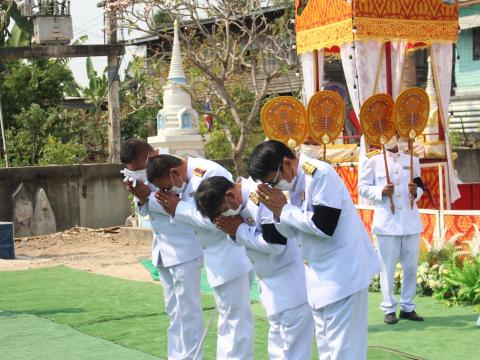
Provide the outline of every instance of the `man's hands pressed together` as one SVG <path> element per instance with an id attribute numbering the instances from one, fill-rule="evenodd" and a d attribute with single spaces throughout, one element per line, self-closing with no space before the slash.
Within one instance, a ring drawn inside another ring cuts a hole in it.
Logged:
<path id="1" fill-rule="evenodd" d="M 172 216 L 175 216 L 176 209 L 180 200 L 179 196 L 165 191 L 164 191 L 159 190 L 155 195 L 156 200 L 162 205 L 166 212 Z"/>
<path id="2" fill-rule="evenodd" d="M 287 199 L 285 195 L 282 191 L 275 189 L 265 184 L 259 184 L 257 189 L 257 193 L 259 196 L 260 200 L 267 208 L 271 210 L 277 219 L 279 219 L 283 208 L 287 203 Z"/>
<path id="3" fill-rule="evenodd" d="M 235 237 L 239 226 L 243 223 L 243 218 L 239 216 L 235 216 L 229 217 L 220 216 L 214 220 L 215 223 L 218 229 L 229 235 L 233 237 Z"/>

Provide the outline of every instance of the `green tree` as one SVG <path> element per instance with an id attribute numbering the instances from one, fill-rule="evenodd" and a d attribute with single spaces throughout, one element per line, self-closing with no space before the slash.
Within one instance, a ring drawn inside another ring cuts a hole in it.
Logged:
<path id="1" fill-rule="evenodd" d="M 122 139 L 137 138 L 141 138 L 145 139 L 156 134 L 156 116 L 159 110 L 162 106 L 162 84 L 160 80 L 162 77 L 160 72 L 164 67 L 165 62 L 159 61 L 150 63 L 151 67 L 146 72 L 145 57 L 135 57 L 129 64 L 125 72 L 124 80 L 122 83 L 120 96 L 122 107 L 121 125 Z"/>
<path id="2" fill-rule="evenodd" d="M 33 31 L 33 22 L 29 18 L 22 16 L 14 0 L 7 0 L 5 1 L 0 1 L 0 46 L 8 46 L 12 47 L 19 46 L 25 46 L 29 45 Z M 13 19 L 14 24 L 10 31 L 8 30 Z"/>
<path id="3" fill-rule="evenodd" d="M 66 143 L 61 143 L 63 142 L 59 139 L 50 135 L 41 152 L 41 156 L 39 160 L 39 165 L 51 165 L 49 164 L 65 165 L 78 164 L 83 162 L 87 156 L 87 152 L 84 146 L 79 143 L 76 139 L 72 139 Z"/>
<path id="4" fill-rule="evenodd" d="M 52 60 L 47 60 L 43 59 L 30 62 L 13 61 L 6 64 L 4 72 L 0 77 L 0 95 L 2 99 L 4 112 L 5 124 L 7 128 L 18 128 L 14 120 L 14 115 L 19 113 L 23 109 L 29 109 L 32 104 L 36 104 L 43 109 L 54 107 L 61 105 L 64 98 L 67 83 L 74 81 L 73 75 L 70 69 L 59 62 Z"/>
<path id="5" fill-rule="evenodd" d="M 225 123 L 232 131 L 232 136 L 237 139 L 241 134 L 231 117 L 229 111 L 221 107 L 219 103 L 214 103 L 213 106 L 219 106 L 219 110 L 217 110 L 214 119 L 214 126 L 213 130 L 209 135 L 209 140 L 205 147 L 206 156 L 213 159 L 221 159 L 232 158 L 232 148 L 226 136 L 224 129 Z M 242 157 L 243 162 L 247 162 L 254 147 L 265 140 L 265 136 L 258 117 L 251 129 Z M 236 87 L 230 90 L 237 101 L 238 107 L 241 109 L 240 116 L 245 116 L 255 95 L 245 87 Z M 205 125 L 201 124 L 202 131 L 206 131 Z"/>
<path id="6" fill-rule="evenodd" d="M 100 75 L 95 71 L 90 56 L 86 61 L 86 70 L 89 82 L 87 87 L 82 89 L 82 93 L 87 103 L 92 104 L 93 108 L 85 112 L 78 113 L 82 123 L 80 131 L 83 144 L 87 147 L 89 161 L 104 162 L 108 157 L 108 136 L 107 132 L 108 124 L 108 116 L 106 112 L 106 108 L 105 103 L 109 85 L 106 73 L 107 69 Z"/>
<path id="7" fill-rule="evenodd" d="M 35 164 L 35 159 L 36 151 L 32 151 L 32 144 L 34 140 L 32 133 L 27 130 L 23 129 L 19 130 L 8 129 L 5 133 L 6 141 L 8 145 L 8 150 L 10 166 L 18 167 L 23 166 L 30 166 Z M 1 159 L 1 166 L 4 167 L 5 165 L 3 157 Z"/>
<path id="8" fill-rule="evenodd" d="M 37 104 L 32 104 L 30 108 L 22 110 L 19 114 L 14 116 L 16 129 L 9 129 L 11 135 L 7 139 L 7 144 L 9 144 L 11 155 L 20 158 L 15 162 L 20 165 L 33 165 L 37 164 L 42 149 L 46 141 L 48 134 L 53 132 L 55 125 L 59 123 L 59 110 L 56 106 L 46 110 L 42 108 Z M 23 158 L 26 160 L 19 160 Z"/>

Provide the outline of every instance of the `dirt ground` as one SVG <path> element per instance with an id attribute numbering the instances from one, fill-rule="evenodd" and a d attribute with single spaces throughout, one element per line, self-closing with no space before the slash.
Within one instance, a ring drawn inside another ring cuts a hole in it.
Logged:
<path id="1" fill-rule="evenodd" d="M 15 250 L 16 260 L 0 260 L 0 271 L 12 271 L 64 265 L 71 268 L 127 279 L 148 282 L 152 281 L 149 272 L 138 262 L 145 258 L 150 259 L 151 253 L 151 242 L 131 240 L 119 234 L 117 228 L 95 230 L 77 227 L 63 232 L 44 236 L 15 239 Z"/>

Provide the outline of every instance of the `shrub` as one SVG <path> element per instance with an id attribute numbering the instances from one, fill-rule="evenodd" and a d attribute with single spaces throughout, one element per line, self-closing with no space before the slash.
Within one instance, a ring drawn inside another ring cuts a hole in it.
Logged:
<path id="1" fill-rule="evenodd" d="M 60 165 L 66 165 L 77 164 L 82 163 L 86 156 L 87 152 L 83 145 L 79 144 L 76 140 L 73 139 L 66 143 L 63 143 L 58 139 L 52 136 L 49 136 L 46 143 L 43 148 L 41 153 L 41 157 L 39 161 L 39 165 L 49 165 L 53 164 Z"/>
<path id="2" fill-rule="evenodd" d="M 466 258 L 462 264 L 455 260 L 451 261 L 446 264 L 446 270 L 442 280 L 442 286 L 435 291 L 435 297 L 440 300 L 445 301 L 448 305 L 465 304 L 480 304 L 480 255 L 475 258 Z"/>

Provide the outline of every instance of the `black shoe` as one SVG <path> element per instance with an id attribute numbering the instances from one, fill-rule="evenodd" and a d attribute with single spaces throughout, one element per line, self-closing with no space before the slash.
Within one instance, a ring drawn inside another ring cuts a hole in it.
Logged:
<path id="1" fill-rule="evenodd" d="M 404 319 L 415 321 L 424 321 L 424 318 L 420 316 L 414 311 L 409 312 L 401 311 L 400 312 L 399 318 Z"/>
<path id="2" fill-rule="evenodd" d="M 398 323 L 398 318 L 397 320 L 396 314 L 394 311 L 393 313 L 389 313 L 385 314 L 384 318 L 384 322 L 387 324 L 392 325 Z"/>

